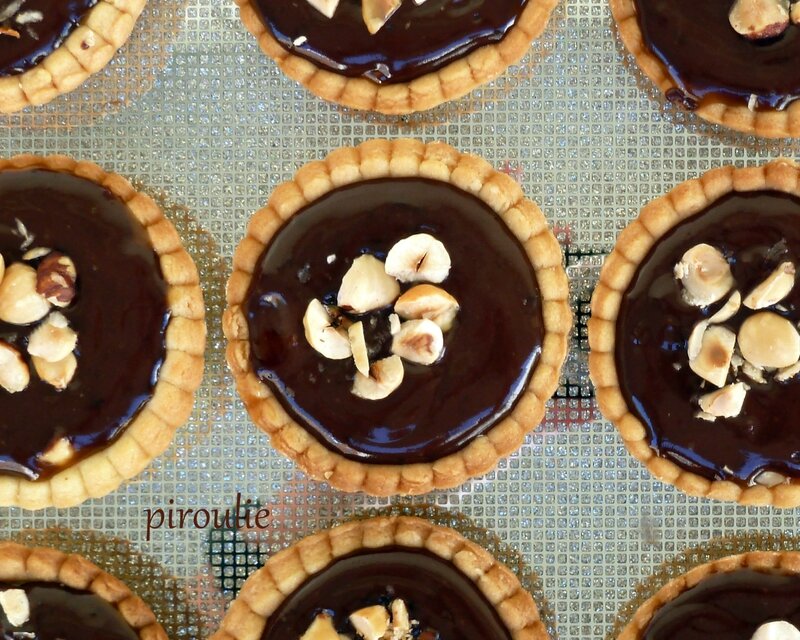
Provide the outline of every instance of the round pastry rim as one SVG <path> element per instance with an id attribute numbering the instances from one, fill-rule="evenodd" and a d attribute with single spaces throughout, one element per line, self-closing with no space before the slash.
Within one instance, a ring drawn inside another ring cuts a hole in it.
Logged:
<path id="1" fill-rule="evenodd" d="M 72 507 L 89 499 L 105 496 L 142 471 L 169 446 L 178 427 L 185 423 L 193 409 L 195 392 L 203 377 L 206 330 L 204 302 L 197 268 L 184 247 L 176 229 L 153 199 L 137 190 L 123 176 L 105 171 L 96 164 L 59 155 L 39 156 L 25 154 L 0 160 L 0 172 L 8 170 L 46 169 L 87 179 L 108 190 L 124 203 L 144 229 L 159 260 L 163 278 L 167 286 L 166 301 L 170 316 L 165 332 L 165 352 L 152 395 L 130 422 L 110 444 L 66 467 L 45 480 L 33 480 L 0 474 L 0 506 L 14 506 L 31 510 Z"/>
<path id="2" fill-rule="evenodd" d="M 260 640 L 269 618 L 287 598 L 311 576 L 325 569 L 338 559 L 361 550 L 374 550 L 394 546 L 427 550 L 456 567 L 478 590 L 494 609 L 514 640 L 546 640 L 550 638 L 533 597 L 521 584 L 514 573 L 482 547 L 468 540 L 453 529 L 437 525 L 419 517 L 396 516 L 392 517 L 377 517 L 346 523 L 305 538 L 270 558 L 261 568 L 249 576 L 223 618 L 220 628 L 209 640 Z"/>
<path id="3" fill-rule="evenodd" d="M 10 114 L 31 106 L 44 105 L 60 95 L 71 92 L 91 76 L 104 68 L 129 38 L 137 21 L 148 0 L 98 0 L 97 4 L 90 8 L 63 42 L 37 64 L 21 73 L 0 77 L 0 113 Z"/>
<path id="4" fill-rule="evenodd" d="M 665 195 L 645 204 L 637 217 L 620 234 L 613 250 L 606 258 L 591 302 L 591 317 L 588 323 L 590 376 L 595 388 L 598 405 L 605 418 L 613 422 L 630 454 L 644 464 L 653 476 L 689 495 L 758 506 L 770 505 L 785 508 L 800 507 L 800 477 L 771 488 L 759 485 L 749 486 L 742 481 L 726 480 L 710 480 L 683 468 L 668 459 L 660 457 L 650 446 L 646 428 L 630 409 L 619 385 L 615 354 L 616 326 L 622 299 L 640 265 L 651 249 L 668 231 L 688 218 L 700 212 L 727 194 L 760 191 L 779 191 L 800 197 L 800 166 L 791 160 L 780 159 L 764 165 L 742 168 L 727 166 L 713 169 L 696 178 L 682 182 Z"/>
<path id="5" fill-rule="evenodd" d="M 119 579 L 104 571 L 81 555 L 64 553 L 56 549 L 45 547 L 31 547 L 3 540 L 0 544 L 0 582 L 41 582 L 61 584 L 74 589 L 92 593 L 112 605 L 141 640 L 168 640 L 168 636 L 149 606 L 131 591 L 129 587 Z"/>
<path id="6" fill-rule="evenodd" d="M 275 187 L 265 207 L 254 213 L 234 254 L 233 271 L 227 286 L 227 307 L 223 317 L 223 330 L 228 341 L 226 356 L 239 393 L 252 420 L 270 436 L 272 446 L 291 459 L 309 476 L 346 492 L 364 492 L 375 496 L 412 495 L 458 486 L 468 479 L 489 473 L 499 461 L 520 448 L 527 433 L 533 430 L 545 416 L 545 404 L 557 389 L 572 324 L 568 280 L 563 267 L 561 249 L 538 205 L 524 197 L 521 186 L 509 176 L 494 170 L 486 160 L 460 152 L 445 143 L 424 143 L 406 138 L 392 141 L 375 139 L 354 147 L 337 148 L 325 160 L 310 162 L 299 169 L 292 180 Z M 522 245 L 535 273 L 541 296 L 544 330 L 541 355 L 524 390 L 520 393 L 510 414 L 459 450 L 432 462 L 408 464 L 370 464 L 351 460 L 330 449 L 290 417 L 267 385 L 258 378 L 251 366 L 247 318 L 242 310 L 254 271 L 265 248 L 284 223 L 305 206 L 337 188 L 374 178 L 426 178 L 448 183 L 484 201 L 499 217 Z"/>
<path id="7" fill-rule="evenodd" d="M 768 109 L 750 110 L 746 102 L 739 104 L 730 104 L 712 94 L 701 100 L 698 108 L 692 111 L 706 121 L 742 132 L 766 138 L 775 138 L 800 137 L 800 99 L 793 101 L 784 110 Z M 638 20 L 636 9 L 636 0 L 608 0 L 620 39 L 629 53 L 633 56 L 638 67 L 659 89 L 665 95 L 672 89 L 680 89 L 671 75 L 667 67 L 646 45 Z"/>
<path id="8" fill-rule="evenodd" d="M 784 551 L 754 551 L 725 557 L 697 566 L 682 575 L 671 580 L 663 586 L 640 606 L 618 636 L 616 640 L 640 640 L 655 614 L 662 608 L 704 580 L 716 574 L 730 573 L 744 569 L 752 569 L 758 571 L 776 571 L 791 575 L 800 574 L 800 552 Z"/>
<path id="9" fill-rule="evenodd" d="M 365 78 L 352 78 L 333 72 L 287 50 L 274 38 L 259 16 L 254 0 L 234 0 L 239 7 L 240 19 L 246 28 L 256 39 L 262 51 L 278 65 L 283 73 L 304 86 L 319 98 L 358 110 L 374 111 L 387 115 L 405 115 L 434 108 L 439 105 L 462 97 L 481 85 L 491 81 L 501 75 L 511 66 L 519 62 L 546 27 L 559 0 L 529 0 L 513 27 L 500 42 L 487 44 L 453 61 L 436 71 L 430 72 L 408 82 L 385 85 L 379 85 Z"/>

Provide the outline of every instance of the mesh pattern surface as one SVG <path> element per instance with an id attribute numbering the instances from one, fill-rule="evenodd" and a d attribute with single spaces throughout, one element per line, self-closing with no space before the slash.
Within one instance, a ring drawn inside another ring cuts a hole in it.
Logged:
<path id="1" fill-rule="evenodd" d="M 617 612 L 634 597 L 637 584 L 673 555 L 718 536 L 736 536 L 754 532 L 800 534 L 796 513 L 693 500 L 652 479 L 626 452 L 613 427 L 600 419 L 587 377 L 585 318 L 603 254 L 642 205 L 679 182 L 722 163 L 751 164 L 784 155 L 800 160 L 800 143 L 760 141 L 706 125 L 668 105 L 633 67 L 619 44 L 604 0 L 565 0 L 523 64 L 465 99 L 422 115 L 398 119 L 352 112 L 320 101 L 280 74 L 241 26 L 231 0 L 150 0 L 148 11 L 174 17 L 164 68 L 154 64 L 150 90 L 99 116 L 93 106 L 115 98 L 103 79 L 92 80 L 79 93 L 0 128 L 2 153 L 64 153 L 88 159 L 136 180 L 149 194 L 167 194 L 169 212 L 202 270 L 210 323 L 207 371 L 192 421 L 177 436 L 171 449 L 147 472 L 108 497 L 62 512 L 1 511 L 0 526 L 5 532 L 61 526 L 125 537 L 184 583 L 206 629 L 214 629 L 225 603 L 245 576 L 267 555 L 308 534 L 370 507 L 385 507 L 389 502 L 342 494 L 308 480 L 269 446 L 268 439 L 249 422 L 226 371 L 219 320 L 224 303 L 224 283 L 231 256 L 251 213 L 265 202 L 271 190 L 306 161 L 324 156 L 329 150 L 379 136 L 443 139 L 465 151 L 478 153 L 519 180 L 548 216 L 567 254 L 577 326 L 562 385 L 543 425 L 495 473 L 457 489 L 410 502 L 457 510 L 516 549 L 539 575 L 561 639 L 601 639 L 611 632 Z M 147 540 L 147 508 L 226 508 L 233 504 L 237 492 L 271 509 L 270 530 L 259 538 L 257 552 L 234 532 L 161 527 Z M 132 41 L 108 72 L 122 78 L 135 65 L 149 65 L 162 53 L 148 50 L 146 42 Z M 186 624 L 174 635 L 196 638 L 197 627 Z"/>

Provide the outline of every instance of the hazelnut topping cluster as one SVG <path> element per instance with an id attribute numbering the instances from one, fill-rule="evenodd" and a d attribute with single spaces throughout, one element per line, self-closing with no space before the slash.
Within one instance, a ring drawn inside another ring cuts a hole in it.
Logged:
<path id="1" fill-rule="evenodd" d="M 367 607 L 350 614 L 349 622 L 356 631 L 358 639 L 369 640 L 439 640 L 438 632 L 430 629 L 423 629 L 418 621 L 410 619 L 407 607 L 404 601 L 398 598 L 392 601 L 389 608 L 379 605 Z M 325 612 L 321 612 L 315 619 L 299 640 L 356 640 L 347 635 L 338 633 L 331 616 Z"/>
<path id="2" fill-rule="evenodd" d="M 384 26 L 401 5 L 404 0 L 362 0 L 362 13 L 363 19 L 370 33 L 374 35 Z M 332 18 L 338 7 L 340 0 L 306 0 L 309 4 L 328 18 Z M 418 5 L 422 5 L 426 0 L 413 0 L 414 4 Z"/>
<path id="3" fill-rule="evenodd" d="M 23 29 L 33 40 L 38 40 L 39 36 L 35 29 L 36 23 L 41 22 L 44 17 L 41 11 L 33 10 L 24 10 L 24 5 L 27 0 L 0 0 L 0 36 L 11 37 L 19 39 Z"/>
<path id="4" fill-rule="evenodd" d="M 48 248 L 30 248 L 22 255 L 22 261 L 7 265 L 0 254 L 0 321 L 17 326 L 37 325 L 27 338 L 27 353 L 35 371 L 41 380 L 58 390 L 64 390 L 71 381 L 77 368 L 75 353 L 78 337 L 65 316 L 59 310 L 70 306 L 76 294 L 77 273 L 74 263 L 70 257 Z M 15 346 L 0 338 L 0 388 L 11 394 L 25 390 L 29 386 L 31 373 L 23 356 Z M 34 240 L 19 221 L 17 231 L 23 238 L 22 248 L 26 249 Z"/>
<path id="5" fill-rule="evenodd" d="M 800 372 L 800 333 L 795 325 L 779 312 L 787 312 L 780 304 L 794 289 L 796 278 L 796 266 L 790 261 L 782 262 L 746 295 L 735 289 L 736 284 L 729 263 L 720 250 L 708 244 L 699 244 L 686 251 L 674 269 L 674 276 L 681 283 L 683 300 L 692 306 L 703 308 L 725 299 L 723 306 L 715 313 L 695 325 L 687 342 L 689 365 L 693 372 L 717 389 L 699 397 L 697 417 L 712 422 L 719 418 L 730 418 L 740 415 L 746 397 L 751 387 L 743 378 L 754 384 L 766 384 L 771 381 L 784 383 L 795 380 Z M 784 476 L 767 470 L 753 480 L 761 484 L 775 485 L 785 481 Z M 724 325 L 744 308 L 755 311 L 744 320 L 736 333 Z"/>
<path id="6" fill-rule="evenodd" d="M 458 301 L 443 289 L 430 283 L 442 283 L 449 275 L 451 260 L 444 244 L 429 234 L 422 233 L 410 236 L 396 243 L 387 254 L 385 263 L 367 253 L 355 259 L 343 278 L 337 296 L 337 306 L 325 305 L 317 298 L 310 301 L 303 319 L 306 339 L 311 346 L 324 357 L 335 360 L 353 358 L 357 371 L 351 393 L 364 399 L 379 400 L 387 397 L 400 386 L 404 378 L 404 361 L 429 366 L 439 361 L 444 351 L 444 334 L 451 329 L 460 307 Z M 393 304 L 393 312 L 389 318 L 392 341 L 392 356 L 371 362 L 364 330 L 364 321 L 357 318 L 373 311 L 384 309 Z M 400 283 L 413 283 L 412 287 L 401 294 Z"/>

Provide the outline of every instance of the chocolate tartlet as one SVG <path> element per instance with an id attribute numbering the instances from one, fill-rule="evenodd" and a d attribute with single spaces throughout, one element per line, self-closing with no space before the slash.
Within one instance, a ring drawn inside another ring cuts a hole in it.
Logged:
<path id="1" fill-rule="evenodd" d="M 167 635 L 148 606 L 117 579 L 104 572 L 84 558 L 45 548 L 31 548 L 3 541 L 0 545 L 0 637 L 5 639 L 58 640 L 167 640 Z"/>
<path id="2" fill-rule="evenodd" d="M 671 581 L 643 604 L 619 636 L 617 640 L 700 640 L 708 637 L 735 640 L 770 640 L 776 638 L 795 638 L 800 636 L 800 554 L 793 552 L 754 552 L 728 557 L 696 567 L 686 574 Z"/>
<path id="3" fill-rule="evenodd" d="M 521 59 L 534 39 L 543 31 L 557 0 L 471 0 L 467 3 L 443 0 L 281 0 L 236 0 L 245 26 L 257 39 L 263 51 L 278 63 L 285 74 L 301 83 L 318 96 L 345 106 L 391 114 L 404 114 L 428 109 L 466 94 L 478 86 L 495 78 Z"/>
<path id="4" fill-rule="evenodd" d="M 642 70 L 665 94 L 668 100 L 678 103 L 711 122 L 765 137 L 800 137 L 800 71 L 796 62 L 800 53 L 800 4 L 793 0 L 709 0 L 699 3 L 688 0 L 609 0 L 622 39 Z"/>
<path id="5" fill-rule="evenodd" d="M 103 68 L 127 40 L 138 17 L 144 8 L 147 0 L 71 0 L 67 2 L 56 0 L 0 0 L 0 112 L 7 113 L 18 111 L 30 105 L 44 104 L 61 94 L 73 90 L 90 76 Z"/>
<path id="6" fill-rule="evenodd" d="M 800 256 L 800 188 L 800 170 L 790 161 L 778 161 L 760 168 L 715 170 L 686 183 L 645 207 L 638 219 L 623 232 L 605 264 L 593 300 L 590 325 L 591 371 L 602 412 L 616 424 L 631 453 L 646 464 L 654 475 L 688 493 L 749 504 L 773 504 L 786 507 L 800 505 L 800 441 L 790 426 L 800 414 L 796 387 L 800 370 L 800 287 L 796 287 L 796 265 Z"/>
<path id="7" fill-rule="evenodd" d="M 412 494 L 452 487 L 492 469 L 500 459 L 519 448 L 525 435 L 543 419 L 545 403 L 556 389 L 571 324 L 567 286 L 560 249 L 538 207 L 524 198 L 519 185 L 478 158 L 462 155 L 447 145 L 404 141 L 375 141 L 336 151 L 324 161 L 303 166 L 293 181 L 277 187 L 267 207 L 256 213 L 235 255 L 223 328 L 229 341 L 228 361 L 252 419 L 269 434 L 275 447 L 296 461 L 307 473 L 340 489 L 381 495 Z"/>
<path id="8" fill-rule="evenodd" d="M 454 531 L 415 517 L 379 518 L 346 524 L 310 537 L 271 558 L 265 566 L 249 577 L 212 640 L 279 640 L 299 638 L 305 640 L 385 638 L 433 640 L 458 637 L 467 640 L 547 640 L 548 635 L 531 595 L 522 588 L 516 576 L 487 552 Z"/>
<path id="9" fill-rule="evenodd" d="M 127 181 L 92 164 L 61 157 L 20 156 L 0 163 L 0 195 L 4 204 L 0 213 L 0 504 L 26 507 L 69 506 L 111 492 L 124 480 L 137 474 L 169 445 L 176 428 L 188 418 L 203 370 L 204 312 L 197 271 L 171 224 L 151 199 L 135 191 Z"/>

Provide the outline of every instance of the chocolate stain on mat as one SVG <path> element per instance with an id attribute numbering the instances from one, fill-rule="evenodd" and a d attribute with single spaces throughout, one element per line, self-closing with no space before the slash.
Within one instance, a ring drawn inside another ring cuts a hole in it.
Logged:
<path id="1" fill-rule="evenodd" d="M 174 42 L 183 24 L 188 0 L 150 0 L 139 18 L 129 39 L 102 70 L 92 75 L 81 85 L 69 93 L 59 96 L 43 107 L 29 107 L 21 112 L 13 114 L 0 114 L 0 127 L 15 128 L 19 130 L 40 131 L 44 129 L 70 130 L 75 127 L 91 125 L 97 119 L 115 114 L 151 89 L 172 55 Z"/>
<path id="2" fill-rule="evenodd" d="M 752 532 L 735 536 L 715 538 L 702 545 L 685 550 L 665 562 L 654 571 L 652 575 L 636 586 L 633 598 L 622 606 L 614 618 L 611 630 L 605 635 L 606 640 L 615 640 L 630 621 L 635 612 L 650 598 L 668 582 L 685 574 L 693 568 L 728 556 L 757 551 L 800 551 L 800 537 L 783 533 L 779 534 Z"/>
<path id="3" fill-rule="evenodd" d="M 203 624 L 200 609 L 193 603 L 193 599 L 187 589 L 163 567 L 152 558 L 133 549 L 131 543 L 120 538 L 108 536 L 93 530 L 72 530 L 64 528 L 47 529 L 25 529 L 3 539 L 32 547 L 49 547 L 67 553 L 80 555 L 123 582 L 150 607 L 170 638 L 189 637 L 198 637 Z"/>

